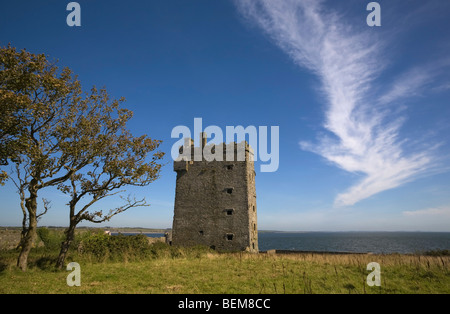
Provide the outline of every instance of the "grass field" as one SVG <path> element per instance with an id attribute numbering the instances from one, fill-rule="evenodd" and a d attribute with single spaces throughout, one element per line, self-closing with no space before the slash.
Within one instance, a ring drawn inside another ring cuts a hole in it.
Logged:
<path id="1" fill-rule="evenodd" d="M 29 269 L 25 273 L 14 267 L 18 252 L 14 250 L 0 251 L 0 293 L 157 293 L 170 293 L 257 294 L 261 293 L 276 294 L 321 294 L 408 293 L 450 293 L 450 256 L 388 255 L 362 255 L 296 254 L 282 255 L 235 253 L 217 253 L 204 249 L 183 249 L 157 244 L 146 257 L 132 258 L 123 253 L 120 258 L 100 260 L 89 255 L 72 252 L 66 261 L 79 263 L 81 268 L 81 286 L 68 287 L 66 279 L 70 272 L 66 270 L 55 270 L 53 265 L 58 251 L 39 248 L 33 250 L 29 260 Z M 378 262 L 381 267 L 381 286 L 368 287 L 366 277 L 371 272 L 365 269 L 369 262 Z"/>

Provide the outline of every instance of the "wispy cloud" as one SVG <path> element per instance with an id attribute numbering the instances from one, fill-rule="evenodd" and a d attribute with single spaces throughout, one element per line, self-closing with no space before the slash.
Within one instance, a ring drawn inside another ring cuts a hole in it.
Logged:
<path id="1" fill-rule="evenodd" d="M 446 216 L 450 217 L 450 206 L 440 206 L 442 207 L 429 208 L 421 210 L 409 211 L 402 211 L 403 215 L 408 216 L 422 216 L 420 217 L 427 216 Z"/>
<path id="2" fill-rule="evenodd" d="M 423 87 L 431 81 L 433 77 L 433 73 L 423 68 L 415 68 L 404 73 L 397 78 L 393 83 L 391 88 L 384 94 L 378 99 L 381 104 L 388 104 L 398 100 L 407 98 L 417 96 L 423 91 Z"/>
<path id="3" fill-rule="evenodd" d="M 428 90 L 435 92 L 443 91 L 450 86 L 448 82 L 438 84 L 438 86 L 432 86 L 443 73 L 445 73 L 447 68 L 450 64 L 450 58 L 442 58 L 444 59 L 439 59 L 425 65 L 421 65 L 415 66 L 397 76 L 390 85 L 386 92 L 379 97 L 378 104 L 383 105 L 392 103 L 396 101 L 403 101 L 408 99 L 408 98 L 420 96 Z"/>
<path id="4" fill-rule="evenodd" d="M 432 88 L 433 91 L 438 92 L 449 90 L 450 90 L 450 82 L 445 82 L 437 86 Z"/>
<path id="5" fill-rule="evenodd" d="M 435 75 L 430 68 L 415 68 L 402 75 L 379 97 L 375 99 L 371 91 L 383 71 L 385 43 L 372 33 L 369 37 L 364 30 L 354 28 L 343 23 L 339 13 L 327 11 L 322 1 L 312 0 L 238 0 L 236 4 L 244 16 L 250 21 L 257 24 L 297 64 L 312 71 L 320 79 L 323 95 L 327 102 L 323 127 L 330 132 L 319 137 L 317 143 L 300 142 L 301 148 L 318 154 L 345 171 L 361 175 L 361 181 L 336 197 L 335 202 L 337 206 L 352 205 L 377 193 L 397 187 L 412 180 L 430 170 L 435 161 L 434 151 L 424 144 L 417 145 L 406 152 L 404 145 L 405 139 L 398 137 L 405 118 L 399 115 L 393 117 L 388 105 L 411 96 L 419 92 L 421 87 L 430 82 Z"/>

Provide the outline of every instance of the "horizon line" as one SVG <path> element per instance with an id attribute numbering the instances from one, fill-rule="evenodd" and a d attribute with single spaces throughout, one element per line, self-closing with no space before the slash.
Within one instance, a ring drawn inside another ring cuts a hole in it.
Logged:
<path id="1" fill-rule="evenodd" d="M 450 233 L 450 231 L 445 231 L 413 230 L 313 230 L 307 231 L 303 230 L 284 230 L 266 229 L 258 230 L 258 233 L 321 233 L 319 232 L 326 233 L 359 232 L 412 232 L 445 233 Z M 105 229 L 137 229 L 158 230 L 162 230 L 171 231 L 173 228 L 164 228 L 142 227 L 122 227 L 108 226 L 100 227 L 102 226 L 97 227 L 93 226 L 79 226 L 77 228 Z M 66 228 L 69 226 L 59 226 L 48 225 L 44 226 L 39 226 L 38 228 L 46 227 L 49 228 Z M 0 228 L 22 228 L 22 226 L 0 226 Z"/>

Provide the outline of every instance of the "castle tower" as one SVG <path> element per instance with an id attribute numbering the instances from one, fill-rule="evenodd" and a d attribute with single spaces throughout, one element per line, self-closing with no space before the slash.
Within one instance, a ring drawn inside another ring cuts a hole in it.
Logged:
<path id="1" fill-rule="evenodd" d="M 172 233 L 172 244 L 181 246 L 204 245 L 222 251 L 243 251 L 258 252 L 255 176 L 253 156 L 253 151 L 247 142 L 214 145 L 214 144 L 207 145 L 206 134 L 202 133 L 201 138 L 201 147 L 194 147 L 192 139 L 185 139 L 185 145 L 180 148 L 180 156 L 174 163 L 174 169 L 177 173 L 174 215 Z M 203 152 L 208 152 L 216 156 L 213 158 Z M 218 156 L 223 156 L 222 162 Z"/>

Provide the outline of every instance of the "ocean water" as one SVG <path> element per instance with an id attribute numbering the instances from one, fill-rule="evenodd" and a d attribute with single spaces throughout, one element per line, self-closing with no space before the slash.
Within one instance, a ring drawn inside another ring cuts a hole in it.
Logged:
<path id="1" fill-rule="evenodd" d="M 366 252 L 379 253 L 414 253 L 440 249 L 450 249 L 450 232 L 306 232 L 302 233 L 298 232 L 260 232 L 258 236 L 259 238 L 259 250 L 264 251 L 272 249 L 285 250 L 314 251 L 368 253 Z"/>
<path id="2" fill-rule="evenodd" d="M 265 251 L 273 249 L 282 250 L 331 252 L 377 253 L 375 254 L 383 253 L 387 254 L 392 253 L 414 253 L 440 249 L 441 250 L 450 250 L 450 232 L 260 232 L 258 236 L 259 246 L 259 251 Z M 144 233 L 144 235 L 151 237 L 163 237 L 164 233 Z"/>

